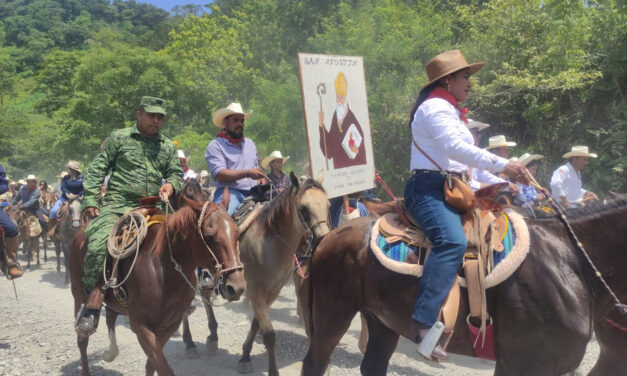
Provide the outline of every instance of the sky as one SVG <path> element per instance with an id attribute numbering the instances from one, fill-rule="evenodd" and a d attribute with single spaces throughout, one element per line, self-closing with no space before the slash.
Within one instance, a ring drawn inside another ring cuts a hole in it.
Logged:
<path id="1" fill-rule="evenodd" d="M 175 6 L 177 5 L 181 6 L 187 4 L 204 5 L 212 2 L 212 0 L 136 0 L 136 2 L 145 3 L 151 4 L 169 11 Z"/>

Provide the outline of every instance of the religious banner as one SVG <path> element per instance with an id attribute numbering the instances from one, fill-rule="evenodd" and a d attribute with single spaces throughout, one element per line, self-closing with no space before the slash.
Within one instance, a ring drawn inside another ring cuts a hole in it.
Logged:
<path id="1" fill-rule="evenodd" d="M 299 53 L 299 70 L 309 154 L 309 161 L 312 177 L 316 178 L 321 171 L 324 175 L 323 186 L 329 198 L 340 196 L 373 188 L 375 173 L 363 61 L 361 57 L 322 55 Z"/>

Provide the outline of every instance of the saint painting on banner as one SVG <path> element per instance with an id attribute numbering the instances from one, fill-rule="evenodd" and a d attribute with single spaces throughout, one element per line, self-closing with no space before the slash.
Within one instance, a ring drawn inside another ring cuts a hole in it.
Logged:
<path id="1" fill-rule="evenodd" d="M 317 176 L 322 172 L 324 176 L 323 186 L 330 198 L 374 188 L 374 165 L 363 62 L 362 57 L 299 54 L 299 67 L 308 142 L 309 158 L 312 176 Z"/>

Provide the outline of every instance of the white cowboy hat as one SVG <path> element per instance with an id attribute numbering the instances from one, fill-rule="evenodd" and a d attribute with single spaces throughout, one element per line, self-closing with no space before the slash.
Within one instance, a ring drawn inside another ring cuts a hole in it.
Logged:
<path id="1" fill-rule="evenodd" d="M 508 159 L 511 161 L 518 162 L 519 160 L 519 158 L 515 156 L 511 157 Z"/>
<path id="2" fill-rule="evenodd" d="M 488 150 L 501 147 L 511 147 L 516 146 L 516 142 L 507 141 L 505 136 L 503 135 L 498 135 L 489 138 L 489 144 L 487 148 L 486 146 L 486 150 Z"/>
<path id="3" fill-rule="evenodd" d="M 23 179 L 19 179 L 17 183 L 23 185 L 27 184 L 25 183 L 27 182 Z"/>
<path id="4" fill-rule="evenodd" d="M 491 124 L 484 123 L 470 119 L 468 119 L 468 123 L 466 125 L 468 129 L 478 128 L 476 129 L 479 131 L 481 131 L 491 126 L 489 125 Z"/>
<path id="5" fill-rule="evenodd" d="M 597 158 L 597 154 L 595 153 L 589 153 L 589 150 L 587 146 L 580 145 L 578 146 L 572 146 L 571 151 L 563 155 L 563 158 L 568 158 L 573 157 L 580 156 L 584 157 Z"/>
<path id="6" fill-rule="evenodd" d="M 201 170 L 200 174 L 200 178 L 208 177 L 209 175 L 207 170 Z"/>
<path id="7" fill-rule="evenodd" d="M 252 112 L 245 113 L 242 108 L 241 104 L 235 102 L 230 104 L 225 108 L 218 109 L 214 114 L 212 120 L 215 126 L 219 128 L 224 128 L 223 119 L 228 116 L 235 114 L 239 114 L 244 116 L 244 119 L 247 119 Z"/>
<path id="8" fill-rule="evenodd" d="M 526 166 L 530 163 L 535 160 L 539 160 L 545 157 L 544 156 L 539 154 L 537 154 L 524 153 L 518 160 L 520 163 Z"/>
<path id="9" fill-rule="evenodd" d="M 284 164 L 290 157 L 289 156 L 285 157 L 283 157 L 280 151 L 276 150 L 275 150 L 268 156 L 263 159 L 261 163 L 261 166 L 266 169 L 268 168 L 270 163 L 275 160 L 278 159 L 282 159 Z"/>
<path id="10" fill-rule="evenodd" d="M 66 167 L 76 171 L 80 174 L 81 173 L 82 173 L 81 169 L 80 162 L 71 160 L 66 164 Z"/>
<path id="11" fill-rule="evenodd" d="M 179 159 L 188 159 L 188 157 L 186 157 L 184 151 L 179 149 L 177 151 L 177 155 Z"/>
<path id="12" fill-rule="evenodd" d="M 37 180 L 36 176 L 32 174 L 29 174 L 26 179 L 26 181 L 32 180 L 35 181 Z"/>

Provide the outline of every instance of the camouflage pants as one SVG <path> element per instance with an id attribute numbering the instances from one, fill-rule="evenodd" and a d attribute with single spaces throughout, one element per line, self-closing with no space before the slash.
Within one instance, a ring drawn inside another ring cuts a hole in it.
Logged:
<path id="1" fill-rule="evenodd" d="M 83 278 L 83 282 L 87 291 L 91 291 L 96 284 L 102 277 L 103 264 L 107 253 L 107 242 L 109 234 L 114 224 L 121 214 L 101 211 L 99 216 L 95 217 L 88 225 L 85 231 L 85 234 L 88 240 L 88 246 L 86 255 L 84 261 L 85 274 Z"/>

